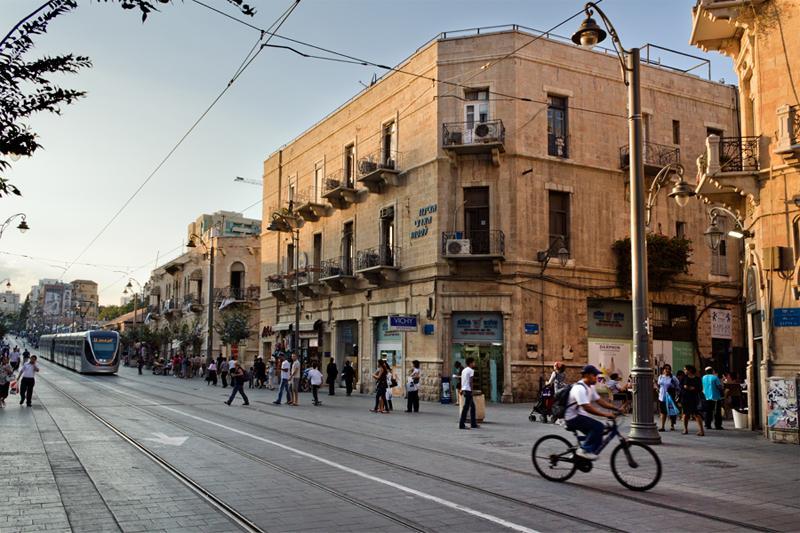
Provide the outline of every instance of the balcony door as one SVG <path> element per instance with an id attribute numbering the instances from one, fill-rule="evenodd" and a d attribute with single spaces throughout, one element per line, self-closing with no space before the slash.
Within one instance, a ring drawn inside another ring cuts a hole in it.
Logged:
<path id="1" fill-rule="evenodd" d="M 348 222 L 344 224 L 341 246 L 341 251 L 342 255 L 341 260 L 341 265 L 342 273 L 346 275 L 351 275 L 352 273 L 354 250 L 354 233 L 353 222 Z"/>
<path id="2" fill-rule="evenodd" d="M 488 89 L 481 89 L 479 90 L 469 90 L 465 92 L 465 98 L 466 102 L 464 108 L 464 120 L 465 124 L 464 133 L 464 144 L 469 144 L 473 142 L 473 132 L 476 125 L 490 121 L 489 106 L 489 94 Z"/>
<path id="3" fill-rule="evenodd" d="M 490 222 L 489 187 L 469 187 L 464 189 L 464 222 L 465 238 L 470 240 L 470 249 L 472 254 L 488 254 L 490 251 Z"/>

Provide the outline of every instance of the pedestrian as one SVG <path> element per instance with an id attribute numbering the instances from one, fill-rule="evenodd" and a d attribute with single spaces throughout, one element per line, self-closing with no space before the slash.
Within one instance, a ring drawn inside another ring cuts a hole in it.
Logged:
<path id="1" fill-rule="evenodd" d="M 267 372 L 267 386 L 269 390 L 274 390 L 275 386 L 274 384 L 275 380 L 276 366 L 274 358 L 270 358 L 269 365 Z"/>
<path id="2" fill-rule="evenodd" d="M 22 353 L 22 358 L 24 363 L 25 362 L 29 360 L 31 354 L 30 353 L 26 347 Z"/>
<path id="3" fill-rule="evenodd" d="M 287 403 L 291 403 L 291 394 L 289 390 L 290 366 L 291 368 L 289 361 L 285 359 L 284 355 L 279 355 L 280 369 L 280 376 L 279 393 L 277 398 L 273 403 L 280 406 L 283 395 L 283 392 L 286 391 L 287 397 Z"/>
<path id="4" fill-rule="evenodd" d="M 632 395 L 627 385 L 620 384 L 620 377 L 618 373 L 612 373 L 606 383 L 612 398 L 613 402 L 619 402 L 620 412 L 627 413 L 630 407 L 630 402 L 632 398 Z"/>
<path id="5" fill-rule="evenodd" d="M 193 369 L 191 363 L 191 358 L 183 354 L 182 359 L 182 373 L 183 373 L 182 377 L 185 379 L 190 379 Z"/>
<path id="6" fill-rule="evenodd" d="M 14 370 L 10 363 L 7 355 L 3 355 L 0 359 L 0 408 L 5 407 L 5 401 L 9 394 L 9 386 L 14 377 Z"/>
<path id="7" fill-rule="evenodd" d="M 338 376 L 338 368 L 332 356 L 326 368 L 327 379 L 326 381 L 329 387 L 329 395 L 335 395 L 335 386 L 336 380 Z"/>
<path id="8" fill-rule="evenodd" d="M 207 386 L 212 383 L 215 386 L 217 386 L 217 367 L 216 362 L 212 359 L 211 363 L 208 366 L 208 370 L 206 378 Z"/>
<path id="9" fill-rule="evenodd" d="M 342 376 L 345 382 L 346 392 L 346 396 L 351 396 L 353 389 L 354 380 L 355 376 L 355 372 L 349 359 L 345 361 Z"/>
<path id="10" fill-rule="evenodd" d="M 322 373 L 317 369 L 318 365 L 316 361 L 313 361 L 311 367 L 308 373 L 308 378 L 311 385 L 312 394 L 313 400 L 313 405 L 317 406 L 322 405 L 318 398 L 318 391 L 323 381 L 323 377 Z"/>
<path id="11" fill-rule="evenodd" d="M 234 354 L 228 361 L 228 369 L 229 373 L 232 373 L 235 367 L 237 360 L 237 358 Z"/>
<path id="12" fill-rule="evenodd" d="M 137 366 L 138 374 L 142 376 L 142 370 L 144 362 L 143 357 L 140 353 L 137 358 Z"/>
<path id="13" fill-rule="evenodd" d="M 561 390 L 567 387 L 566 378 L 566 366 L 563 362 L 557 361 L 553 365 L 553 370 L 546 384 L 553 387 L 553 397 Z"/>
<path id="14" fill-rule="evenodd" d="M 251 365 L 248 372 L 247 373 L 248 383 L 248 387 L 249 389 L 253 389 L 255 381 L 255 370 L 254 365 Z"/>
<path id="15" fill-rule="evenodd" d="M 386 405 L 385 407 L 388 374 L 388 363 L 382 359 L 378 363 L 378 368 L 373 376 L 376 382 L 376 392 L 375 407 L 369 411 L 387 414 Z"/>
<path id="16" fill-rule="evenodd" d="M 397 383 L 394 371 L 387 361 L 386 363 L 387 373 L 387 382 L 388 384 L 386 390 L 386 408 L 387 412 L 393 411 L 393 405 L 392 401 L 393 397 L 393 388 L 397 386 Z"/>
<path id="17" fill-rule="evenodd" d="M 29 408 L 31 405 L 32 395 L 35 383 L 35 374 L 40 371 L 37 362 L 37 356 L 34 355 L 30 357 L 29 361 L 24 363 L 19 373 L 19 377 L 21 377 L 20 392 L 20 406 L 25 402 Z"/>
<path id="18" fill-rule="evenodd" d="M 681 385 L 681 400 L 683 424 L 683 435 L 688 434 L 688 429 L 689 419 L 692 418 L 697 422 L 699 431 L 696 435 L 704 437 L 703 420 L 698 410 L 700 402 L 700 392 L 702 388 L 702 383 L 700 378 L 697 374 L 697 369 L 692 365 L 686 365 L 685 369 L 686 375 Z"/>
<path id="19" fill-rule="evenodd" d="M 240 365 L 239 361 L 235 361 L 233 370 L 230 372 L 232 391 L 229 398 L 225 403 L 230 406 L 237 393 L 240 393 L 244 401 L 243 405 L 249 405 L 249 401 L 244 391 L 243 387 L 247 376 L 244 369 Z"/>
<path id="20" fill-rule="evenodd" d="M 705 374 L 702 379 L 702 387 L 705 400 L 704 404 L 705 416 L 705 429 L 711 429 L 713 420 L 715 429 L 722 430 L 722 415 L 721 411 L 723 394 L 723 387 L 721 382 L 711 366 L 705 367 Z"/>
<path id="21" fill-rule="evenodd" d="M 290 374 L 290 378 L 291 386 L 290 390 L 291 394 L 291 401 L 288 405 L 299 406 L 299 400 L 300 378 L 301 374 L 300 363 L 297 353 L 293 352 L 291 356 L 292 360 Z"/>
<path id="22" fill-rule="evenodd" d="M 412 369 L 407 382 L 407 406 L 406 413 L 415 412 L 419 412 L 419 385 L 421 374 L 419 360 L 412 360 Z"/>
<path id="23" fill-rule="evenodd" d="M 460 376 L 461 396 L 461 411 L 459 423 L 459 429 L 467 429 L 465 424 L 468 410 L 470 418 L 470 428 L 479 428 L 476 419 L 476 409 L 473 397 L 473 384 L 475 361 L 473 357 L 466 358 L 466 365 L 463 369 Z"/>
<path id="24" fill-rule="evenodd" d="M 680 385 L 678 379 L 672 375 L 671 365 L 665 364 L 662 369 L 662 372 L 657 381 L 661 428 L 658 430 L 661 432 L 665 431 L 665 424 L 668 416 L 671 423 L 670 431 L 674 431 L 677 418 L 677 409 L 674 403 L 674 396 L 679 390 Z"/>
<path id="25" fill-rule="evenodd" d="M 18 350 L 10 351 L 9 361 L 12 368 L 15 372 L 18 370 L 20 362 L 20 354 Z M 6 355 L 9 356 L 8 352 Z"/>
<path id="26" fill-rule="evenodd" d="M 219 372 L 222 384 L 222 388 L 227 388 L 228 384 L 228 379 L 227 381 L 229 371 L 229 367 L 226 358 L 222 357 L 221 356 L 221 360 L 218 364 L 218 372 Z"/>
<path id="27" fill-rule="evenodd" d="M 584 434 L 585 438 L 575 452 L 576 455 L 589 460 L 597 460 L 597 452 L 602 445 L 602 439 L 605 428 L 601 422 L 589 415 L 600 417 L 606 417 L 613 420 L 619 411 L 613 404 L 601 398 L 595 388 L 600 371 L 592 365 L 585 365 L 581 372 L 581 379 L 571 387 L 564 418 L 567 430 L 575 432 L 579 431 Z M 611 413 L 604 412 L 597 408 L 594 403 L 612 411 Z"/>
<path id="28" fill-rule="evenodd" d="M 258 356 L 254 364 L 254 370 L 256 378 L 256 387 L 261 389 L 265 388 L 266 374 L 266 364 L 265 364 L 262 356 Z"/>

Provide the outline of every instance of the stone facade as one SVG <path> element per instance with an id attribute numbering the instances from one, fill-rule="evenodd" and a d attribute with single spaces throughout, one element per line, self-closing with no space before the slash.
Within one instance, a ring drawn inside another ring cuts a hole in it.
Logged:
<path id="1" fill-rule="evenodd" d="M 800 110 L 798 73 L 800 52 L 800 3 L 796 0 L 754 0 L 736 3 L 701 0 L 694 9 L 691 43 L 705 50 L 715 50 L 732 58 L 739 81 L 738 96 L 741 130 L 708 137 L 697 190 L 709 204 L 723 206 L 733 212 L 749 232 L 741 252 L 745 284 L 744 292 L 748 351 L 749 411 L 750 427 L 762 430 L 775 440 L 798 442 L 796 384 L 800 374 L 800 212 Z M 773 377 L 795 382 L 794 400 L 772 390 Z"/>
<path id="2" fill-rule="evenodd" d="M 397 363 L 401 386 L 413 358 L 420 361 L 424 372 L 422 396 L 431 400 L 440 397 L 440 375 L 451 376 L 455 364 L 472 355 L 479 358 L 478 382 L 491 401 L 527 401 L 538 395 L 539 381 L 555 360 L 564 360 L 572 372 L 597 355 L 590 334 L 589 303 L 594 300 L 625 301 L 630 295 L 617 284 L 613 242 L 629 234 L 628 186 L 622 147 L 627 144 L 626 93 L 615 57 L 545 38 L 504 57 L 531 39 L 529 34 L 514 30 L 434 40 L 419 49 L 394 72 L 379 80 L 264 161 L 264 219 L 275 229 L 298 228 L 300 257 L 294 258 L 292 233 L 266 230 L 262 234 L 261 353 L 287 347 L 299 310 L 301 350 L 310 357 L 358 363 L 360 390 L 372 390 L 371 374 L 380 356 Z M 733 88 L 654 66 L 643 66 L 642 106 L 648 115 L 647 147 L 679 156 L 689 176 L 695 172 L 693 151 L 706 135 L 706 122 L 732 127 L 735 121 Z M 711 275 L 712 251 L 695 243 L 688 270 L 665 290 L 650 292 L 653 313 L 685 313 L 671 321 L 686 327 L 661 327 L 660 336 L 679 329 L 690 340 L 654 339 L 653 350 L 672 350 L 680 342 L 688 342 L 690 362 L 713 358 L 709 308 L 730 310 L 734 325 L 741 321 L 737 298 L 742 283 L 735 255 L 723 257 L 725 275 Z M 679 232 L 699 244 L 707 223 L 703 207 L 696 202 L 681 210 L 662 193 L 654 205 L 650 230 L 671 237 Z M 418 319 L 417 331 L 396 334 L 385 327 L 391 315 L 412 315 Z M 569 254 L 563 266 L 553 254 L 561 245 L 549 246 L 563 234 Z M 734 326 L 724 355 L 742 344 L 740 327 Z M 552 133 L 558 112 L 566 115 L 562 136 Z M 607 345 L 624 351 L 631 338 L 618 337 Z M 349 166 L 354 165 L 353 180 L 347 186 Z M 430 78 L 453 82 L 433 84 Z"/>
<path id="3" fill-rule="evenodd" d="M 96 282 L 89 280 L 75 280 L 71 282 L 72 288 L 72 300 L 74 305 L 80 305 L 80 313 L 84 313 L 83 322 L 85 326 L 96 324 L 98 315 L 98 286 Z"/>

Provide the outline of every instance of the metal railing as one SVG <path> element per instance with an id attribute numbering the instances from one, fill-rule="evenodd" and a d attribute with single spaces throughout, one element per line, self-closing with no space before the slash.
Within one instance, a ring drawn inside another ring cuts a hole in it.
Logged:
<path id="1" fill-rule="evenodd" d="M 498 119 L 482 122 L 455 122 L 443 123 L 442 128 L 442 139 L 443 147 L 486 144 L 491 143 L 504 143 L 505 137 L 505 129 L 502 120 Z"/>
<path id="2" fill-rule="evenodd" d="M 356 262 L 356 271 L 364 270 L 377 267 L 399 267 L 399 258 L 400 248 L 397 246 L 379 245 L 379 246 L 357 251 Z"/>
<path id="3" fill-rule="evenodd" d="M 327 202 L 321 197 L 325 192 L 324 187 L 324 183 L 321 183 L 320 188 L 324 190 L 317 191 L 316 185 L 304 188 L 303 190 L 295 194 L 294 203 L 294 208 L 296 209 L 300 206 L 310 203 L 317 204 L 323 204 Z"/>
<path id="4" fill-rule="evenodd" d="M 321 262 L 320 269 L 319 279 L 330 278 L 344 276 L 353 276 L 353 259 L 350 257 L 340 257 L 336 258 L 330 259 Z"/>
<path id="5" fill-rule="evenodd" d="M 162 301 L 162 311 L 166 313 L 167 312 L 172 312 L 178 310 L 177 301 L 171 298 Z"/>
<path id="6" fill-rule="evenodd" d="M 227 287 L 219 288 L 215 289 L 215 299 L 218 300 L 228 299 L 229 298 L 237 301 L 258 300 L 260 296 L 260 286 L 239 287 L 229 286 Z"/>
<path id="7" fill-rule="evenodd" d="M 759 136 L 753 136 L 751 137 L 720 137 L 719 142 L 720 172 L 734 172 L 755 171 L 759 170 Z"/>
<path id="8" fill-rule="evenodd" d="M 385 151 L 380 149 L 359 159 L 357 166 L 357 177 L 360 178 L 373 173 L 379 170 L 389 170 L 396 171 L 400 169 L 400 154 L 397 150 Z"/>
<path id="9" fill-rule="evenodd" d="M 355 189 L 355 176 L 353 176 L 349 179 L 345 179 L 343 169 L 339 169 L 336 171 L 329 174 L 324 181 L 324 189 L 323 194 L 325 194 L 340 189 Z"/>
<path id="10" fill-rule="evenodd" d="M 184 296 L 183 301 L 184 306 L 193 305 L 202 305 L 202 300 L 198 295 L 192 294 L 188 294 Z"/>
<path id="11" fill-rule="evenodd" d="M 503 230 L 477 230 L 471 231 L 443 232 L 441 242 L 441 252 L 443 256 L 456 256 L 460 255 L 471 256 L 487 255 L 496 256 L 505 256 L 505 238 Z"/>
<path id="12" fill-rule="evenodd" d="M 645 165 L 663 167 L 672 163 L 680 163 L 680 148 L 651 142 L 643 142 L 643 160 Z M 619 148 L 620 158 L 620 168 L 625 169 L 629 168 L 630 164 L 630 152 L 629 145 L 624 145 Z"/>
<path id="13" fill-rule="evenodd" d="M 283 276 L 279 274 L 275 274 L 267 278 L 267 285 L 268 291 L 272 292 L 273 291 L 282 290 L 286 287 L 286 283 Z"/>
<path id="14" fill-rule="evenodd" d="M 568 137 L 552 134 L 548 134 L 548 155 L 565 158 L 568 158 Z"/>

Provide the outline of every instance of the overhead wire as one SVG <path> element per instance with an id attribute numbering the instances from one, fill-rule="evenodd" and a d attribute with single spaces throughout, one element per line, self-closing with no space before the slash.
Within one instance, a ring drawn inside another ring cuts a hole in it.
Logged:
<path id="1" fill-rule="evenodd" d="M 94 244 L 105 232 L 110 226 L 171 157 L 200 123 L 227 92 L 234 83 L 252 63 L 273 36 L 273 30 L 277 31 L 288 18 L 297 6 L 301 0 L 293 0 L 291 5 L 282 13 L 270 27 L 270 30 L 262 30 L 258 40 L 248 53 L 234 74 L 223 89 L 170 150 L 154 169 L 121 206 L 93 238 L 67 267 L 61 277 L 62 280 L 66 273 Z M 266 40 L 262 37 L 267 34 Z"/>

